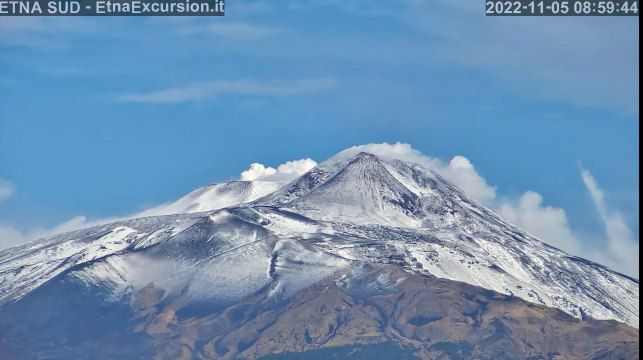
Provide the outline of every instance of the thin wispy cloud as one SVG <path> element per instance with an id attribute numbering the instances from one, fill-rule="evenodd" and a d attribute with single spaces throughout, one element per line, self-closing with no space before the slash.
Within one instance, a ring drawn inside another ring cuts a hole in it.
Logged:
<path id="1" fill-rule="evenodd" d="M 0 178 L 0 202 L 2 202 L 8 199 L 13 195 L 15 190 L 14 187 L 13 183 L 7 180 Z"/>
<path id="2" fill-rule="evenodd" d="M 87 223 L 85 216 L 77 216 L 48 228 L 40 228 L 22 229 L 13 225 L 0 222 L 0 250 L 2 250 L 23 244 L 31 241 L 66 232 L 88 227 L 92 225 L 92 224 Z"/>
<path id="3" fill-rule="evenodd" d="M 565 209 L 545 205 L 542 195 L 533 191 L 528 191 L 516 201 L 505 201 L 496 207 L 501 215 L 507 220 L 542 240 L 571 254 L 583 257 L 605 265 L 613 269 L 637 278 L 639 277 L 639 242 L 634 233 L 628 225 L 624 215 L 618 211 L 609 207 L 605 193 L 600 187 L 591 172 L 585 169 L 581 169 L 581 175 L 585 186 L 592 200 L 600 220 L 605 229 L 605 235 L 597 234 L 590 235 L 592 240 L 603 239 L 596 241 L 588 241 L 587 236 L 576 231 L 570 226 Z"/>
<path id="4" fill-rule="evenodd" d="M 40 228 L 22 229 L 12 224 L 0 220 L 0 250 L 16 246 L 34 240 L 48 236 L 85 227 L 87 224 L 85 216 L 79 216 L 68 220 L 49 228 Z M 16 188 L 12 181 L 0 178 L 0 204 L 15 195 Z"/>
<path id="5" fill-rule="evenodd" d="M 630 115 L 638 113 L 639 76 L 638 35 L 638 20 L 612 17 L 485 17 L 483 3 L 469 0 L 395 0 L 383 2 L 369 2 L 370 6 L 333 0 L 308 0 L 297 6 L 312 11 L 324 11 L 327 6 L 335 6 L 334 11 L 350 12 L 352 16 L 375 15 L 405 23 L 423 42 L 415 43 L 410 36 L 405 39 L 414 51 L 398 51 L 396 41 L 385 45 L 378 41 L 378 47 L 370 46 L 365 50 L 359 41 L 346 34 L 341 41 L 354 42 L 362 54 L 381 49 L 380 58 L 399 61 L 418 60 L 437 61 L 466 68 L 481 70 L 508 85 L 515 91 L 538 97 L 585 106 L 606 108 L 621 114 Z M 342 52 L 334 56 L 347 56 Z"/>
<path id="6" fill-rule="evenodd" d="M 599 217 L 605 228 L 607 240 L 606 247 L 597 252 L 595 256 L 603 262 L 617 269 L 620 269 L 636 276 L 638 279 L 639 273 L 639 244 L 632 231 L 629 227 L 623 214 L 616 210 L 609 207 L 607 203 L 605 193 L 601 188 L 591 172 L 586 169 L 581 169 L 582 178 L 591 197 Z"/>
<path id="7" fill-rule="evenodd" d="M 417 1 L 409 1 L 408 13 L 404 16 L 418 29 L 444 39 L 435 47 L 437 55 L 456 63 L 484 69 L 521 91 L 558 100 L 570 101 L 579 105 L 605 107 L 624 114 L 638 113 L 638 21 L 634 19 L 596 18 L 492 18 L 481 16 L 484 10 L 480 3 L 468 1 Z"/>
<path id="8" fill-rule="evenodd" d="M 582 233 L 571 227 L 565 210 L 554 206 L 546 205 L 541 194 L 534 191 L 527 191 L 519 199 L 505 199 L 494 207 L 505 219 L 549 244 L 569 253 L 595 261 L 613 269 L 637 278 L 639 274 L 638 266 L 639 262 L 639 245 L 637 237 L 628 225 L 624 215 L 618 211 L 609 207 L 605 198 L 605 194 L 589 171 L 582 169 L 581 174 L 585 186 L 593 202 L 601 222 L 605 228 L 605 235 L 599 234 L 588 234 Z"/>
<path id="9" fill-rule="evenodd" d="M 65 48 L 70 42 L 65 37 L 71 34 L 80 34 L 80 35 L 96 33 L 99 29 L 97 22 L 79 17 L 36 17 L 14 16 L 2 17 L 0 24 L 0 45 L 21 46 L 36 48 L 40 50 Z"/>
<path id="10" fill-rule="evenodd" d="M 116 100 L 120 102 L 145 103 L 163 103 L 167 104 L 211 100 L 223 96 L 242 96 L 275 97 L 304 95 L 328 89 L 334 84 L 333 79 L 321 78 L 319 79 L 279 80 L 268 80 L 248 79 L 201 82 L 144 93 L 124 94 L 117 96 Z"/>
<path id="11" fill-rule="evenodd" d="M 7 17 L 3 17 L 3 21 L 0 24 L 0 32 L 5 33 L 29 30 L 27 31 L 41 31 L 46 29 L 45 22 L 41 18 L 35 17 L 25 17 L 9 16 Z"/>
<path id="12" fill-rule="evenodd" d="M 192 35 L 193 34 L 209 34 L 220 37 L 222 39 L 238 40 L 241 39 L 261 39 L 276 36 L 285 32 L 285 28 L 273 26 L 265 26 L 244 22 L 216 22 L 210 21 L 205 23 L 187 24 L 183 24 L 176 29 L 179 33 Z"/>

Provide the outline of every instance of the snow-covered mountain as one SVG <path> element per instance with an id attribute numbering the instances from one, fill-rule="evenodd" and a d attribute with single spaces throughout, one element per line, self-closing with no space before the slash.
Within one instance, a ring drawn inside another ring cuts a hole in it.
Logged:
<path id="1" fill-rule="evenodd" d="M 199 188 L 193 191 L 181 198 L 171 203 L 161 205 L 137 214 L 137 217 L 142 217 L 211 211 L 212 211 L 253 201 L 268 194 L 272 193 L 285 184 L 278 182 L 252 181 L 232 181 L 223 183 L 207 185 Z"/>
<path id="2" fill-rule="evenodd" d="M 152 283 L 168 294 L 186 294 L 190 302 L 213 301 L 231 303 L 252 295 L 261 289 L 270 288 L 270 297 L 286 298 L 342 270 L 359 268 L 365 264 L 395 264 L 412 273 L 459 281 L 523 299 L 530 302 L 560 309 L 578 318 L 613 319 L 639 328 L 639 282 L 595 263 L 568 254 L 544 243 L 509 224 L 491 210 L 476 202 L 434 172 L 419 165 L 362 152 L 345 151 L 324 162 L 290 183 L 234 182 L 203 187 L 165 207 L 153 209 L 158 215 L 98 226 L 51 237 L 0 252 L 0 304 L 17 302 L 36 289 L 61 277 L 73 277 L 90 286 L 105 290 L 110 301 L 129 301 L 128 296 Z"/>

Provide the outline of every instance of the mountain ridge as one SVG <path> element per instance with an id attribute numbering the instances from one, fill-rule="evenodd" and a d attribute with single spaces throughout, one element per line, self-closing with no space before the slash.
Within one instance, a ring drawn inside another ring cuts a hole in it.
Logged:
<path id="1" fill-rule="evenodd" d="M 638 281 L 595 263 L 568 254 L 522 232 L 433 172 L 416 164 L 381 157 L 365 152 L 337 154 L 288 184 L 260 185 L 260 191 L 246 191 L 254 183 L 240 182 L 200 188 L 173 204 L 184 213 L 127 220 L 55 236 L 0 253 L 0 304 L 16 302 L 39 287 L 66 272 L 85 266 L 78 274 L 86 284 L 99 284 L 109 290 L 111 301 L 122 301 L 151 282 L 169 294 L 187 293 L 192 301 L 216 300 L 225 303 L 245 298 L 265 287 L 270 287 L 272 296 L 287 298 L 337 272 L 369 264 L 395 264 L 412 273 L 462 282 L 561 310 L 578 318 L 614 319 L 638 328 Z M 233 197 L 219 190 L 233 187 Z"/>

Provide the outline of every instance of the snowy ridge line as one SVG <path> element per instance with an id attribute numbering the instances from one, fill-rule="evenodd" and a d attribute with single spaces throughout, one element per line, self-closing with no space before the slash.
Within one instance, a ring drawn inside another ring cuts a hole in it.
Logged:
<path id="1" fill-rule="evenodd" d="M 366 263 L 396 265 L 415 273 L 466 283 L 559 309 L 579 318 L 612 319 L 639 328 L 639 282 L 599 264 L 570 255 L 522 231 L 432 171 L 419 165 L 362 152 L 342 152 L 285 185 L 256 185 L 249 182 L 205 186 L 174 202 L 185 214 L 143 217 L 50 237 L 37 243 L 0 252 L 0 293 L 6 297 L 23 297 L 45 282 L 54 282 L 72 274 L 89 284 L 105 287 L 115 300 L 128 301 L 125 294 L 153 283 L 167 294 L 186 292 L 186 301 L 237 301 L 269 286 L 272 297 L 286 297 L 342 269 L 356 269 Z M 205 207 L 212 210 L 195 213 L 188 212 Z M 246 202 L 268 189 L 269 193 Z M 241 202 L 230 205 L 230 198 Z"/>
<path id="2" fill-rule="evenodd" d="M 100 255 L 85 261 L 77 261 L 86 249 L 82 249 L 65 259 L 37 280 L 40 281 L 25 291 L 18 291 L 17 294 L 12 294 L 11 289 L 5 287 L 4 281 L 0 281 L 0 306 L 4 303 L 17 301 L 30 292 L 43 285 L 79 268 L 88 267 L 95 263 L 102 262 L 109 258 L 125 254 L 130 254 L 149 249 L 159 244 L 158 242 L 150 244 L 144 247 L 137 247 L 148 238 L 142 237 L 135 240 L 122 249 Z M 122 225 L 131 223 L 128 221 L 118 221 L 118 222 L 106 225 L 98 225 L 85 229 L 73 231 L 62 235 L 66 235 L 84 232 L 91 232 L 91 230 L 100 230 L 98 238 L 102 238 L 106 235 L 112 234 L 113 230 L 102 230 L 108 227 Z M 208 218 L 206 214 L 193 224 L 171 236 L 165 240 L 168 241 L 195 226 L 200 222 Z M 6 265 L 17 258 L 13 258 L 8 261 L 0 262 L 0 280 L 3 280 L 3 274 L 9 270 L 1 265 Z M 36 264 L 21 264 L 20 268 L 25 267 L 36 266 Z M 93 236 L 89 233 L 78 240 L 80 240 Z M 55 239 L 55 236 L 51 236 L 43 240 Z M 56 245 L 54 244 L 49 244 L 45 250 Z M 145 217 L 133 220 L 143 220 L 151 217 Z M 164 227 L 159 226 L 152 234 Z M 0 256 L 0 260 L 5 260 L 1 258 L 2 254 L 0 251 Z"/>

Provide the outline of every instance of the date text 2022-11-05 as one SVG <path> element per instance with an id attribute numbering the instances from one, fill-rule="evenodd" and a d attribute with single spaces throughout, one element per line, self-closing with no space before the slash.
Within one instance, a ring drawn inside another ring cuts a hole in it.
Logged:
<path id="1" fill-rule="evenodd" d="M 586 0 L 567 0 L 543 1 L 523 0 L 507 1 L 491 0 L 485 2 L 485 14 L 488 16 L 638 16 L 638 0 L 610 0 L 606 1 Z"/>

